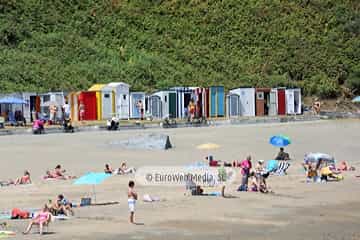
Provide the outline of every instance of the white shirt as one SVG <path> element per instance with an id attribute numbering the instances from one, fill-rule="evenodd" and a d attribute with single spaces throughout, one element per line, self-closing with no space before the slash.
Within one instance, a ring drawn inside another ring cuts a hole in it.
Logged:
<path id="1" fill-rule="evenodd" d="M 68 104 L 64 104 L 63 107 L 65 113 L 68 114 L 70 113 L 70 105 Z"/>

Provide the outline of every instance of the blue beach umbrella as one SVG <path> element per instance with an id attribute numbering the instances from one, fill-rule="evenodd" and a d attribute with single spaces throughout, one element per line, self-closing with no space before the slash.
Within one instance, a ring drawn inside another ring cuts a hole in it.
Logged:
<path id="1" fill-rule="evenodd" d="M 290 144 L 291 144 L 291 140 L 286 136 L 282 135 L 275 135 L 277 136 L 272 136 L 269 141 L 270 144 L 276 147 L 284 147 Z"/>
<path id="2" fill-rule="evenodd" d="M 76 180 L 75 179 L 74 185 L 91 185 L 93 186 L 94 198 L 96 204 L 96 198 L 95 185 L 101 184 L 104 181 L 111 176 L 111 174 L 101 173 L 95 173 L 91 172 L 82 176 Z"/>

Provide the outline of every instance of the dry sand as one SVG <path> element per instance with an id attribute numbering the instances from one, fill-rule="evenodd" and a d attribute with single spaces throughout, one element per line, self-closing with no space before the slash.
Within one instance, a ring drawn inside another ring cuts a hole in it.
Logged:
<path id="1" fill-rule="evenodd" d="M 306 184 L 300 164 L 306 152 L 314 151 L 325 152 L 333 155 L 339 160 L 346 160 L 360 170 L 360 122 L 356 120 L 347 121 L 323 121 L 307 123 L 297 123 L 176 129 L 109 132 L 95 132 L 68 134 L 55 134 L 39 136 L 4 136 L 0 138 L 1 170 L 0 180 L 19 177 L 25 169 L 30 170 L 34 184 L 28 186 L 6 187 L 0 188 L 0 212 L 14 207 L 27 208 L 38 208 L 49 199 L 54 199 L 57 193 L 63 193 L 71 200 L 79 201 L 80 197 L 91 194 L 92 186 L 73 186 L 72 181 L 52 182 L 44 182 L 39 178 L 48 169 L 52 169 L 56 164 L 60 164 L 72 174 L 79 176 L 89 171 L 102 171 L 104 164 L 108 163 L 115 167 L 125 160 L 132 166 L 179 166 L 201 161 L 207 152 L 195 149 L 197 145 L 209 142 L 221 145 L 221 149 L 210 151 L 218 159 L 230 161 L 236 159 L 242 160 L 249 153 L 256 159 L 271 159 L 278 150 L 267 143 L 270 135 L 282 133 L 289 136 L 294 143 L 286 149 L 294 159 L 288 175 L 270 177 L 269 183 L 276 194 L 240 193 L 235 191 L 240 180 L 227 187 L 227 192 L 237 198 L 203 197 L 184 196 L 184 187 L 164 187 L 136 186 L 140 196 L 146 193 L 158 196 L 164 201 L 156 203 L 137 202 L 136 220 L 144 225 L 128 225 L 127 190 L 127 182 L 134 176 L 115 176 L 96 186 L 97 202 L 120 201 L 119 205 L 76 208 L 76 217 L 69 220 L 52 222 L 48 233 L 40 239 L 360 239 L 360 179 L 354 175 L 360 175 L 359 171 L 345 173 L 345 180 L 341 182 L 321 184 Z M 125 150 L 107 147 L 106 143 L 112 140 L 124 139 L 144 132 L 161 132 L 169 135 L 176 148 L 166 151 Z M 8 221 L 9 229 L 17 231 L 16 239 L 39 239 L 39 234 L 21 235 L 28 221 L 14 221 Z"/>

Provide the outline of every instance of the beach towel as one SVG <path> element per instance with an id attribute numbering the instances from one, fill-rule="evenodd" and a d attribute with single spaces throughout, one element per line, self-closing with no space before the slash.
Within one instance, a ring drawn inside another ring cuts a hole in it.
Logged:
<path id="1" fill-rule="evenodd" d="M 0 230 L 0 238 L 5 238 L 13 236 L 17 235 L 16 234 L 16 233 L 12 231 L 6 231 Z"/>
<path id="2" fill-rule="evenodd" d="M 1 213 L 0 216 L 0 220 L 4 220 L 11 219 L 11 214 L 5 213 Z"/>
<path id="3" fill-rule="evenodd" d="M 143 197 L 143 201 L 146 202 L 155 202 L 160 201 L 160 198 L 155 196 L 150 196 L 149 194 L 145 194 Z"/>
<path id="4" fill-rule="evenodd" d="M 268 160 L 266 164 L 266 170 L 271 173 L 272 172 L 276 172 L 276 171 L 278 168 L 278 161 L 276 160 Z"/>

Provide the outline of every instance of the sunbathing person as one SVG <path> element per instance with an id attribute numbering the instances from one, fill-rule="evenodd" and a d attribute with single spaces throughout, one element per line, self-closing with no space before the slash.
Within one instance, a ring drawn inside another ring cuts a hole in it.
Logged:
<path id="1" fill-rule="evenodd" d="M 61 168 L 61 165 L 57 165 L 54 170 L 54 174 L 56 177 L 57 178 L 65 178 L 64 173 L 65 175 L 66 170 Z"/>
<path id="2" fill-rule="evenodd" d="M 322 168 L 321 167 L 320 174 L 320 178 L 322 182 L 326 182 L 331 180 L 336 181 L 344 180 L 343 179 L 343 177 L 340 172 L 336 170 L 335 166 L 326 166 Z"/>
<path id="3" fill-rule="evenodd" d="M 24 175 L 16 180 L 15 183 L 15 185 L 27 184 L 31 184 L 32 183 L 30 178 L 30 174 L 29 171 L 25 170 Z"/>
<path id="4" fill-rule="evenodd" d="M 56 179 L 56 176 L 58 175 L 56 175 L 50 171 L 48 170 L 47 169 L 45 176 L 44 174 L 43 179 L 46 179 L 44 180 L 49 179 Z"/>
<path id="5" fill-rule="evenodd" d="M 107 174 L 113 174 L 114 170 L 108 165 L 110 164 L 105 164 L 105 167 L 104 172 Z"/>
<path id="6" fill-rule="evenodd" d="M 64 169 L 62 169 L 61 165 L 57 165 L 55 168 L 53 175 L 54 175 L 56 179 L 62 179 L 64 180 L 76 178 L 75 176 L 71 176 L 65 175 L 66 170 Z"/>
<path id="7" fill-rule="evenodd" d="M 353 171 L 356 169 L 352 166 L 349 166 L 346 161 L 341 161 L 339 164 L 338 168 L 336 169 L 339 171 Z"/>
<path id="8" fill-rule="evenodd" d="M 209 166 L 214 167 L 220 166 L 219 161 L 214 160 L 213 156 L 211 154 L 210 156 L 206 156 L 205 158 L 205 162 L 206 160 L 209 164 Z"/>
<path id="9" fill-rule="evenodd" d="M 118 170 L 118 173 L 117 174 L 121 175 L 135 173 L 136 169 L 132 167 L 127 167 L 127 166 L 126 162 L 122 162 L 121 166 Z"/>
<path id="10" fill-rule="evenodd" d="M 30 231 L 33 225 L 39 225 L 39 232 L 41 236 L 43 233 L 43 229 L 44 225 L 48 225 L 50 223 L 51 219 L 51 214 L 47 205 L 45 205 L 43 209 L 39 212 L 35 214 L 35 216 L 30 222 L 27 228 L 23 234 L 28 234 Z"/>
<path id="11" fill-rule="evenodd" d="M 61 166 L 62 165 L 57 165 L 54 170 L 53 172 L 47 170 L 45 176 L 43 177 L 46 181 L 46 179 L 65 180 L 77 178 L 75 176 L 71 176 L 65 175 L 66 170 L 62 169 Z"/>

